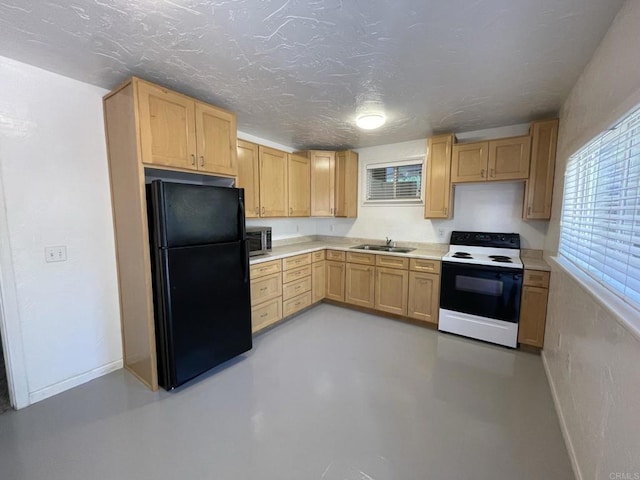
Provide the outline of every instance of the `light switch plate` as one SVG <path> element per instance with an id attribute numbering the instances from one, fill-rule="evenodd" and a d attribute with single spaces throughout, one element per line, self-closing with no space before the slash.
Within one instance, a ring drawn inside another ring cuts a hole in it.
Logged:
<path id="1" fill-rule="evenodd" d="M 62 262 L 67 260 L 67 251 L 66 246 L 52 246 L 50 247 L 45 247 L 45 260 L 47 263 L 52 262 Z"/>

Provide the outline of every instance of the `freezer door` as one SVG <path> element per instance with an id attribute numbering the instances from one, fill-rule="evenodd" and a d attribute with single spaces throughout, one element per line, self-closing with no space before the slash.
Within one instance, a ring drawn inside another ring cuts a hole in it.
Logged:
<path id="1" fill-rule="evenodd" d="M 252 348 L 250 297 L 248 277 L 248 259 L 245 242 L 165 249 L 161 253 L 166 273 L 163 303 L 164 316 L 159 327 L 164 329 L 166 362 L 160 362 L 159 370 L 160 384 L 167 389 L 174 388 L 217 365 Z"/>
<path id="2" fill-rule="evenodd" d="M 232 242 L 243 239 L 244 228 L 243 193 L 242 189 L 165 182 L 157 180 L 151 183 L 151 195 L 153 206 L 153 219 L 155 226 L 156 245 L 160 247 L 173 247 Z"/>

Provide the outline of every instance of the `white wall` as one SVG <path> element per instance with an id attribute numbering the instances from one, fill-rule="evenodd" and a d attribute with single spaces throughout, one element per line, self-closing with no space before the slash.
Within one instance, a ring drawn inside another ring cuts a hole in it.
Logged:
<path id="1" fill-rule="evenodd" d="M 323 235 L 336 235 L 384 240 L 386 236 L 401 241 L 440 243 L 448 243 L 451 231 L 460 230 L 506 232 L 520 233 L 523 248 L 542 249 L 548 221 L 522 221 L 524 182 L 506 182 L 466 184 L 455 186 L 454 217 L 450 220 L 424 220 L 424 205 L 403 205 L 383 206 L 364 203 L 365 193 L 366 165 L 409 159 L 423 159 L 426 152 L 426 139 L 395 144 L 359 149 L 359 210 L 357 219 L 318 219 L 317 233 Z M 528 125 L 459 134 L 459 140 L 467 141 L 515 135 L 526 134 Z"/>
<path id="2" fill-rule="evenodd" d="M 640 474 L 640 432 L 638 416 L 640 408 L 640 340 L 611 301 L 603 302 L 590 292 L 560 265 L 553 263 L 553 268 L 543 356 L 574 466 L 580 479 L 638 478 Z M 561 199 L 566 162 L 570 155 L 640 102 L 640 1 L 628 0 L 619 13 L 602 42 L 563 106 L 560 117 L 560 127 L 554 196 Z M 545 246 L 546 255 L 557 251 L 560 222 L 561 202 L 556 200 Z"/>
<path id="3" fill-rule="evenodd" d="M 3 296 L 12 298 L 17 306 L 14 311 L 5 312 L 5 329 L 8 333 L 9 361 L 25 376 L 15 379 L 18 406 L 37 401 L 84 382 L 105 372 L 122 367 L 122 356 L 114 245 L 106 152 L 101 99 L 105 90 L 0 57 L 0 136 L 0 176 L 5 210 L 0 224 L 2 243 L 1 263 Z M 44 247 L 65 244 L 69 260 L 59 263 L 45 263 Z"/>

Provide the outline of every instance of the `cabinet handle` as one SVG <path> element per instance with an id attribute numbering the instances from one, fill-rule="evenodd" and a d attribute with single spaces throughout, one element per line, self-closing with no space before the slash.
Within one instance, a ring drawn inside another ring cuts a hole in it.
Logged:
<path id="1" fill-rule="evenodd" d="M 494 169 L 492 168 L 490 171 L 490 175 L 491 177 L 495 177 L 494 173 Z"/>
<path id="2" fill-rule="evenodd" d="M 196 164 L 196 158 L 195 154 L 191 154 L 191 159 L 192 161 L 191 163 L 194 167 Z"/>
<path id="3" fill-rule="evenodd" d="M 531 211 L 532 207 L 530 206 L 528 206 L 527 213 L 529 215 L 531 215 Z"/>
<path id="4" fill-rule="evenodd" d="M 266 213 L 265 212 L 265 208 L 263 205 L 262 210 L 262 214 Z"/>
<path id="5" fill-rule="evenodd" d="M 205 165 L 205 161 L 204 156 L 200 156 L 200 161 L 201 159 L 200 166 L 204 167 Z"/>
<path id="6" fill-rule="evenodd" d="M 265 313 L 261 315 L 260 318 L 264 318 L 268 316 L 268 313 Z"/>
<path id="7" fill-rule="evenodd" d="M 482 169 L 481 172 L 481 178 L 484 178 L 485 174 L 485 169 Z"/>
<path id="8" fill-rule="evenodd" d="M 290 212 L 289 212 L 291 216 L 293 213 L 293 209 L 294 208 L 290 207 Z"/>
<path id="9" fill-rule="evenodd" d="M 448 208 L 445 207 L 444 210 L 444 215 L 447 216 L 448 214 Z"/>
<path id="10" fill-rule="evenodd" d="M 333 214 L 334 213 L 333 210 L 335 209 L 331 208 L 330 209 L 330 213 Z"/>

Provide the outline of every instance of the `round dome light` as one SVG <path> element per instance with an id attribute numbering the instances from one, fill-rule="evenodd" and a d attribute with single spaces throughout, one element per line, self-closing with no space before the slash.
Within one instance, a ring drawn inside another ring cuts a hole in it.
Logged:
<path id="1" fill-rule="evenodd" d="M 380 114 L 366 114 L 358 117 L 356 121 L 357 126 L 362 129 L 369 130 L 376 129 L 380 127 L 385 123 L 386 119 L 384 115 Z"/>

